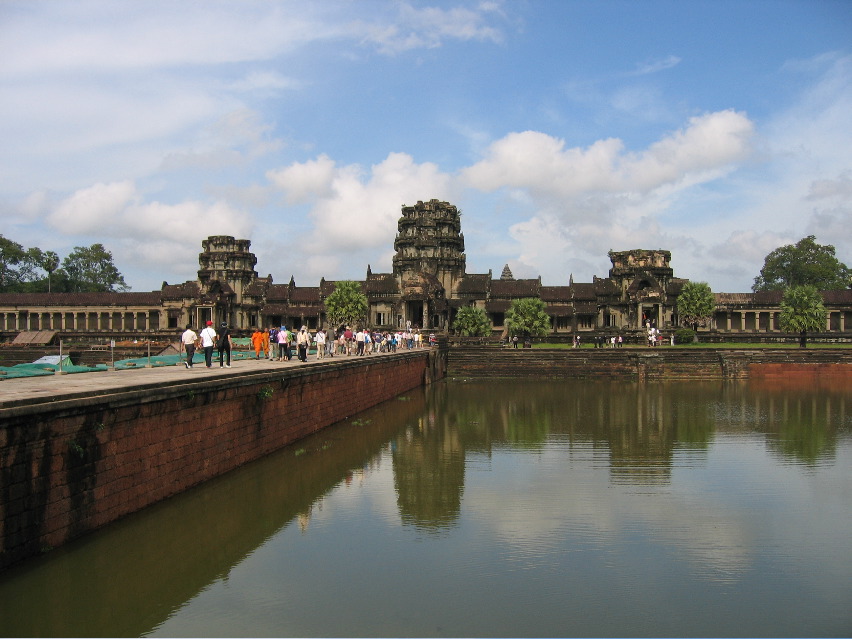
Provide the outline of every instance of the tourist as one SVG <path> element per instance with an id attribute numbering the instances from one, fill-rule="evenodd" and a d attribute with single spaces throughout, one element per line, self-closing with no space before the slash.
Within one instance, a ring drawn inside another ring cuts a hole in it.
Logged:
<path id="1" fill-rule="evenodd" d="M 622 348 L 623 346 L 623 337 L 622 335 L 618 335 L 617 340 L 617 346 L 618 348 Z"/>
<path id="2" fill-rule="evenodd" d="M 316 345 L 317 353 L 317 360 L 324 358 L 325 352 L 326 337 L 324 332 L 321 327 L 316 333 L 314 339 Z"/>
<path id="3" fill-rule="evenodd" d="M 333 357 L 335 353 L 337 342 L 336 334 L 330 330 L 326 336 L 326 349 L 328 357 Z"/>
<path id="4" fill-rule="evenodd" d="M 278 346 L 278 361 L 284 361 L 284 359 L 287 354 L 288 332 L 283 325 L 276 333 L 276 342 Z"/>
<path id="5" fill-rule="evenodd" d="M 230 330 L 226 322 L 222 322 L 219 336 L 218 337 L 218 347 L 219 363 L 220 367 L 225 366 L 229 368 L 231 367 L 231 358 L 232 340 Z"/>
<path id="6" fill-rule="evenodd" d="M 355 341 L 357 350 L 356 353 L 359 357 L 360 356 L 364 355 L 364 350 L 365 340 L 364 333 L 363 329 L 359 329 L 355 335 Z"/>
<path id="7" fill-rule="evenodd" d="M 307 362 L 307 355 L 309 344 L 311 339 L 306 326 L 303 325 L 297 335 L 296 339 L 298 350 L 298 359 L 303 362 Z"/>
<path id="8" fill-rule="evenodd" d="M 212 321 L 207 321 L 205 329 L 202 330 L 200 334 L 201 340 L 201 345 L 204 351 L 205 363 L 207 368 L 212 368 L 212 361 L 213 351 L 216 341 L 217 335 Z"/>
<path id="9" fill-rule="evenodd" d="M 262 351 L 264 354 L 264 358 L 268 359 L 270 355 L 269 350 L 270 352 L 270 336 L 269 331 L 263 330 L 262 333 Z"/>
<path id="10" fill-rule="evenodd" d="M 251 336 L 250 340 L 256 354 L 256 359 L 260 359 L 260 353 L 262 349 L 263 345 L 263 336 L 262 332 L 259 327 L 255 329 Z"/>
<path id="11" fill-rule="evenodd" d="M 186 353 L 186 359 L 184 363 L 187 369 L 192 368 L 195 351 L 195 344 L 198 339 L 198 335 L 191 329 L 191 325 L 187 324 L 184 332 L 181 337 L 181 343 L 182 343 Z"/>
<path id="12" fill-rule="evenodd" d="M 433 347 L 437 345 L 437 341 L 436 336 L 434 333 L 430 333 L 429 338 L 429 343 L 430 347 Z"/>
<path id="13" fill-rule="evenodd" d="M 514 349 L 517 349 L 519 340 L 517 335 L 514 335 L 512 338 L 512 344 Z"/>

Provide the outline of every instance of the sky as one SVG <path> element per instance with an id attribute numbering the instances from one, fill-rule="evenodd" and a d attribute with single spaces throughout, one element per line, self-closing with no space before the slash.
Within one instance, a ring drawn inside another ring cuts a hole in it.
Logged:
<path id="1" fill-rule="evenodd" d="M 749 292 L 768 252 L 809 235 L 836 247 L 838 259 L 852 266 L 852 5 L 847 0 L 664 0 L 233 1 L 0 0 L 0 234 L 21 244 L 67 255 L 74 247 L 102 243 L 134 292 L 195 279 L 202 239 L 215 234 L 250 239 L 260 276 L 272 274 L 275 282 L 315 287 L 325 279 L 364 279 L 367 270 L 390 273 L 400 207 L 437 198 L 462 210 L 468 273 L 500 273 L 507 263 L 516 278 L 540 278 L 545 286 L 608 276 L 608 250 L 663 249 L 671 251 L 675 276 L 708 283 L 714 292 Z"/>

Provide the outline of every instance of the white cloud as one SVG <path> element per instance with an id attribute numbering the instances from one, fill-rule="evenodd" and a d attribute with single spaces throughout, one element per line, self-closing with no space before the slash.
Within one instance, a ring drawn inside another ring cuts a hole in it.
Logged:
<path id="1" fill-rule="evenodd" d="M 200 240 L 210 235 L 226 234 L 245 235 L 251 230 L 252 220 L 249 215 L 222 202 L 204 203 L 196 201 L 186 201 L 175 204 L 166 204 L 159 202 L 145 202 L 131 180 L 106 184 L 101 183 L 79 190 L 58 204 L 46 219 L 47 225 L 64 234 L 82 236 L 105 236 L 118 238 L 133 243 L 143 244 L 151 240 L 173 240 L 178 237 L 185 246 L 197 246 Z"/>
<path id="2" fill-rule="evenodd" d="M 675 67 L 681 62 L 681 58 L 674 55 L 670 55 L 664 58 L 648 60 L 639 63 L 632 75 L 646 75 L 655 73 Z"/>
<path id="3" fill-rule="evenodd" d="M 313 224 L 313 238 L 309 243 L 322 254 L 371 247 L 380 247 L 392 244 L 401 204 L 414 202 L 425 197 L 448 199 L 451 191 L 450 178 L 431 163 L 416 164 L 410 155 L 392 152 L 386 159 L 366 172 L 358 165 L 338 166 L 325 155 L 304 163 L 295 163 L 285 168 L 268 172 L 267 176 L 275 187 L 281 190 L 289 203 L 310 204 L 309 217 Z"/>
<path id="4" fill-rule="evenodd" d="M 640 153 L 627 153 L 621 140 L 611 139 L 598 141 L 586 148 L 565 148 L 564 141 L 540 132 L 531 131 L 510 134 L 490 145 L 485 159 L 462 172 L 463 178 L 473 187 L 488 191 L 506 187 L 530 189 L 533 194 L 546 199 L 563 198 L 596 192 L 615 193 L 648 192 L 656 188 L 685 181 L 691 176 L 708 176 L 699 180 L 717 178 L 719 171 L 747 157 L 754 126 L 744 114 L 727 110 L 693 118 L 685 129 L 670 134 Z"/>
<path id="5" fill-rule="evenodd" d="M 380 53 L 394 55 L 408 50 L 441 47 L 445 40 L 502 42 L 503 35 L 500 29 L 489 23 L 490 18 L 503 16 L 498 4 L 493 2 L 483 2 L 474 8 L 458 7 L 447 9 L 435 7 L 415 8 L 405 1 L 396 5 L 399 13 L 390 20 L 375 20 L 371 22 L 357 22 L 358 29 L 363 31 L 362 42 L 374 45 Z"/>
<path id="6" fill-rule="evenodd" d="M 86 234 L 109 228 L 123 212 L 137 197 L 134 185 L 130 180 L 107 184 L 99 183 L 76 192 L 57 206 L 48 218 L 48 223 L 59 232 L 71 234 Z"/>

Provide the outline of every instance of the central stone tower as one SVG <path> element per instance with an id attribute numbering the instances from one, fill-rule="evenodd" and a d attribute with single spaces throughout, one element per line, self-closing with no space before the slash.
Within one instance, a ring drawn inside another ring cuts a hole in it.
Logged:
<path id="1" fill-rule="evenodd" d="M 437 279 L 445 291 L 450 292 L 465 274 L 466 262 L 464 251 L 464 240 L 460 224 L 460 213 L 455 205 L 433 199 L 426 203 L 419 200 L 415 206 L 402 206 L 402 215 L 398 223 L 398 232 L 394 245 L 396 253 L 393 258 L 393 272 L 404 290 L 406 282 L 419 280 L 425 275 Z"/>
<path id="2" fill-rule="evenodd" d="M 426 328 L 437 325 L 443 317 L 446 322 L 449 316 L 448 301 L 465 275 L 466 261 L 464 250 L 464 240 L 460 225 L 460 214 L 456 206 L 433 199 L 426 203 L 419 201 L 413 206 L 403 206 L 394 247 L 396 252 L 393 258 L 393 275 L 397 281 L 401 295 L 398 318 L 408 325 Z"/>

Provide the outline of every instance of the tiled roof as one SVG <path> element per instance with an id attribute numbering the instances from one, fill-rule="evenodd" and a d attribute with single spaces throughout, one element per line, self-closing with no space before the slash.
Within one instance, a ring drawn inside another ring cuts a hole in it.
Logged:
<path id="1" fill-rule="evenodd" d="M 485 307 L 486 311 L 491 312 L 499 312 L 503 313 L 507 311 L 511 306 L 511 302 L 506 300 L 491 300 L 486 302 Z"/>
<path id="2" fill-rule="evenodd" d="M 294 287 L 290 294 L 290 300 L 291 304 L 319 303 L 320 299 L 320 291 L 319 287 Z"/>
<path id="3" fill-rule="evenodd" d="M 285 301 L 289 299 L 289 292 L 290 290 L 288 285 L 273 285 L 275 284 L 269 286 L 266 293 L 266 299 L 270 301 Z"/>
<path id="4" fill-rule="evenodd" d="M 545 311 L 548 315 L 557 316 L 572 316 L 574 313 L 573 306 L 567 305 L 554 305 L 546 305 Z"/>
<path id="5" fill-rule="evenodd" d="M 768 305 L 772 305 L 776 306 L 780 303 L 783 296 L 783 291 L 762 291 L 751 294 L 754 304 Z"/>
<path id="6" fill-rule="evenodd" d="M 249 286 L 244 289 L 244 294 L 248 296 L 257 297 L 262 297 L 270 284 L 267 278 L 259 278 L 251 283 Z"/>
<path id="7" fill-rule="evenodd" d="M 571 286 L 542 286 L 540 290 L 540 296 L 543 301 L 565 301 L 570 300 L 570 296 Z"/>
<path id="8" fill-rule="evenodd" d="M 200 292 L 200 287 L 197 281 L 188 281 L 181 284 L 169 285 L 164 285 L 161 292 L 163 299 L 175 300 L 180 299 L 193 298 L 198 296 Z"/>
<path id="9" fill-rule="evenodd" d="M 399 292 L 397 281 L 394 275 L 390 273 L 370 274 L 365 283 L 366 293 L 379 294 L 395 294 Z"/>
<path id="10" fill-rule="evenodd" d="M 539 297 L 540 281 L 537 279 L 521 279 L 517 280 L 491 280 L 491 294 L 493 298 L 518 298 Z"/>
<path id="11" fill-rule="evenodd" d="M 596 300 L 595 284 L 591 283 L 575 283 L 571 286 L 572 298 L 576 300 Z"/>
<path id="12" fill-rule="evenodd" d="M 852 289 L 847 289 L 843 290 L 838 290 L 822 291 L 823 301 L 828 304 L 852 304 Z"/>
<path id="13" fill-rule="evenodd" d="M 620 293 L 620 290 L 617 284 L 609 278 L 598 278 L 596 276 L 593 283 L 596 295 L 615 295 Z"/>
<path id="14" fill-rule="evenodd" d="M 724 306 L 742 304 L 751 304 L 753 299 L 753 293 L 714 293 L 715 304 Z"/>
<path id="15" fill-rule="evenodd" d="M 62 306 L 160 306 L 163 298 L 160 290 L 150 292 L 108 292 L 86 293 L 82 292 L 66 293 L 0 293 L 0 306 L 31 307 Z"/>
<path id="16" fill-rule="evenodd" d="M 481 294 L 484 296 L 487 291 L 490 280 L 490 276 L 487 274 L 466 274 L 461 280 L 457 288 L 457 293 L 462 294 Z"/>

